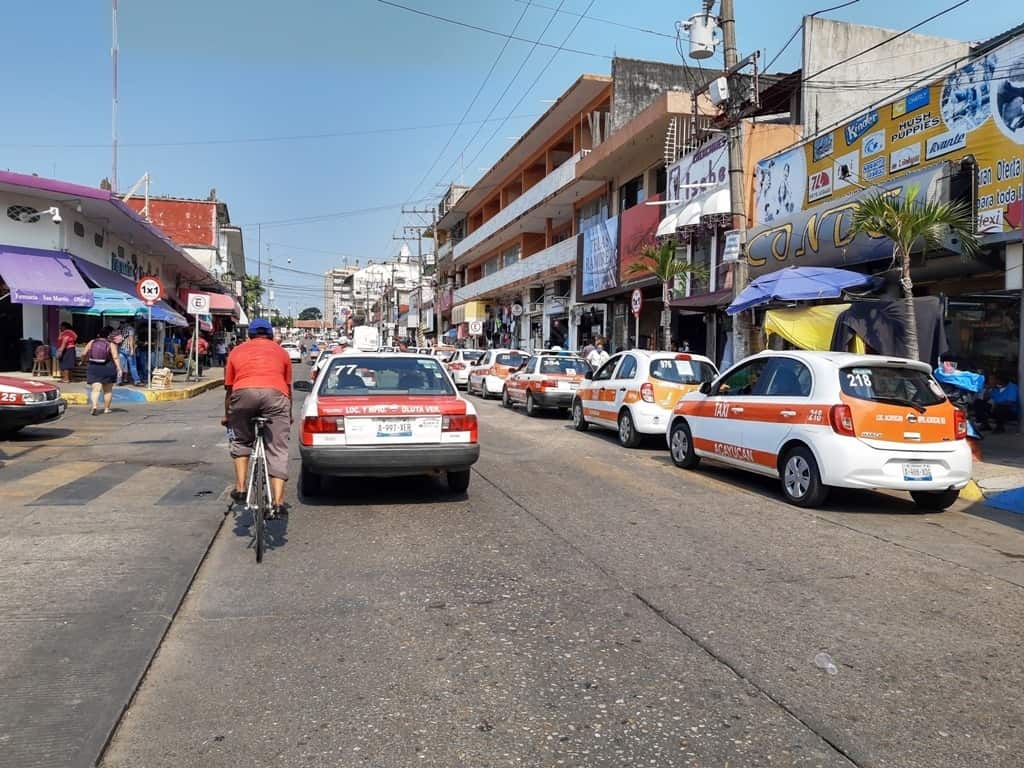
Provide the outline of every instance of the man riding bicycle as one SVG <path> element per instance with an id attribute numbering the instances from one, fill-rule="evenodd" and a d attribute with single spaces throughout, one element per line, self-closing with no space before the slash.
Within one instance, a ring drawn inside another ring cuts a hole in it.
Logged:
<path id="1" fill-rule="evenodd" d="M 292 364 L 288 354 L 275 340 L 272 325 L 265 318 L 251 321 L 248 330 L 249 340 L 231 350 L 225 371 L 225 415 L 222 423 L 230 427 L 234 434 L 231 449 L 235 470 L 236 486 L 230 496 L 235 503 L 245 502 L 250 458 L 255 442 L 254 418 L 262 417 L 267 420 L 263 435 L 272 499 L 272 516 L 287 516 L 287 508 L 284 503 L 285 487 L 288 476 L 288 461 L 292 412 Z"/>

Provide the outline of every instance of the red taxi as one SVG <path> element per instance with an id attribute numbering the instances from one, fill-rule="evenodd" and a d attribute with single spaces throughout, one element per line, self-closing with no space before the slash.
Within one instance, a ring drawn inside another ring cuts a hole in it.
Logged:
<path id="1" fill-rule="evenodd" d="M 66 402 L 62 399 L 59 388 L 50 383 L 28 379 L 0 376 L 0 436 L 13 434 L 28 426 L 52 422 L 61 418 L 66 410 Z"/>
<path id="2" fill-rule="evenodd" d="M 588 363 L 579 356 L 553 352 L 536 352 L 524 366 L 510 375 L 502 392 L 502 404 L 510 408 L 515 404 L 523 404 L 527 415 L 533 417 L 542 409 L 560 409 L 568 411 L 572 403 L 574 395 L 590 370 Z"/>
<path id="3" fill-rule="evenodd" d="M 323 476 L 357 476 L 380 477 L 445 474 L 451 492 L 464 493 L 470 483 L 470 468 L 479 457 L 477 416 L 473 405 L 461 397 L 440 361 L 433 356 L 398 353 L 365 353 L 351 350 L 345 354 L 331 357 L 311 387 L 296 385 L 297 390 L 313 389 L 304 404 L 301 431 L 301 483 L 306 494 L 318 493 Z"/>

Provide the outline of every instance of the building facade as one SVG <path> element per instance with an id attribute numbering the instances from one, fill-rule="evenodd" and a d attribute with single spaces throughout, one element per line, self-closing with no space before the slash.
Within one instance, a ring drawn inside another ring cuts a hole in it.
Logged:
<path id="1" fill-rule="evenodd" d="M 324 318 L 327 323 L 332 324 L 336 327 L 340 327 L 353 315 L 355 298 L 353 277 L 357 271 L 354 267 L 345 266 L 328 270 L 325 274 L 324 281 Z"/>

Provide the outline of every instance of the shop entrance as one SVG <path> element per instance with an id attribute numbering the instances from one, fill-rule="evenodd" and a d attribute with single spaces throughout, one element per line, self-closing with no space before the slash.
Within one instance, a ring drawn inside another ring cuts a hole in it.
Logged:
<path id="1" fill-rule="evenodd" d="M 678 314 L 675 319 L 673 331 L 673 339 L 679 348 L 687 348 L 694 353 L 707 356 L 708 352 L 706 316 L 702 313 Z"/>
<path id="2" fill-rule="evenodd" d="M 11 371 L 20 369 L 20 340 L 23 334 L 23 314 L 22 305 L 12 303 L 8 295 L 10 291 L 4 283 L 0 280 L 0 306 L 0 371 Z"/>
<path id="3" fill-rule="evenodd" d="M 1019 291 L 1004 292 L 987 292 L 983 294 L 967 294 L 948 299 L 946 315 L 946 333 L 950 349 L 961 361 L 962 366 L 988 375 L 999 372 L 1016 381 L 1019 364 L 1019 344 L 1021 320 Z"/>

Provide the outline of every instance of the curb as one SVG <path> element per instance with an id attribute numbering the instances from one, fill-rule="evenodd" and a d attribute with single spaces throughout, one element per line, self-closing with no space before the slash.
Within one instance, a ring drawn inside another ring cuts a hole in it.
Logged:
<path id="1" fill-rule="evenodd" d="M 147 390 L 143 393 L 147 401 L 152 402 L 177 401 L 190 399 L 206 392 L 218 388 L 222 388 L 224 384 L 224 378 L 218 378 L 196 384 L 183 389 L 173 390 L 159 390 L 155 391 Z"/>

